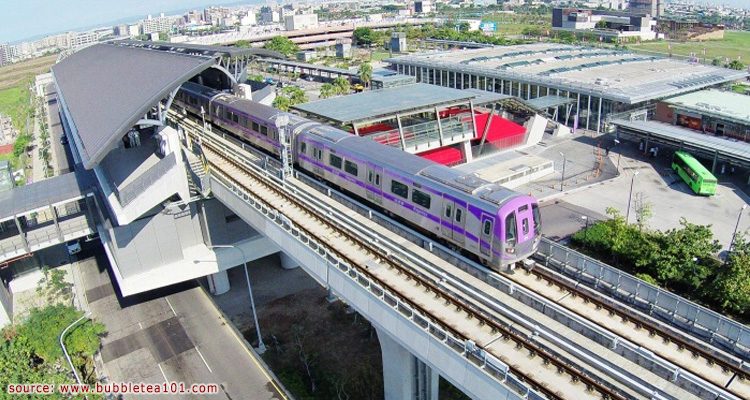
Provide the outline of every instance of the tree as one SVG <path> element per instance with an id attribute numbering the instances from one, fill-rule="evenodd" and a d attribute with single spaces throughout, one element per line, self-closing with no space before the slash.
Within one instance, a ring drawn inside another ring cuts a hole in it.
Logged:
<path id="1" fill-rule="evenodd" d="M 608 27 L 606 21 L 602 20 L 599 20 L 595 25 L 596 28 L 601 29 Z"/>
<path id="2" fill-rule="evenodd" d="M 712 59 L 711 65 L 716 66 L 722 66 L 722 62 L 721 58 L 717 58 L 719 57 Z"/>
<path id="3" fill-rule="evenodd" d="M 321 99 L 325 99 L 336 95 L 336 88 L 330 83 L 323 83 L 325 84 L 321 85 L 319 98 L 320 97 Z"/>
<path id="4" fill-rule="evenodd" d="M 710 292 L 711 296 L 723 310 L 729 311 L 746 315 L 750 313 L 750 243 L 744 235 L 740 234 L 735 238 L 732 252 L 728 256 L 727 261 L 723 266 L 719 268 L 717 275 L 711 285 Z"/>
<path id="5" fill-rule="evenodd" d="M 300 88 L 296 86 L 287 86 L 280 91 L 275 99 L 274 98 L 273 106 L 283 111 L 288 111 L 291 106 L 298 104 L 304 103 L 308 101 L 308 99 L 304 91 Z"/>
<path id="6" fill-rule="evenodd" d="M 680 219 L 681 228 L 668 230 L 661 235 L 658 240 L 660 251 L 653 267 L 655 277 L 662 282 L 673 282 L 683 285 L 690 290 L 699 290 L 703 284 L 712 272 L 709 267 L 714 254 L 721 248 L 717 240 L 714 240 L 709 226 L 691 224 L 684 218 Z"/>
<path id="7" fill-rule="evenodd" d="M 169 33 L 167 32 L 159 32 L 158 36 L 160 41 L 169 41 L 170 37 Z"/>
<path id="8" fill-rule="evenodd" d="M 335 88 L 337 94 L 342 95 L 348 94 L 351 90 L 350 83 L 348 79 L 342 76 L 339 76 L 333 80 L 333 85 Z"/>
<path id="9" fill-rule="evenodd" d="M 13 153 L 15 157 L 20 157 L 25 151 L 30 142 L 31 137 L 30 139 L 29 135 L 22 134 L 17 137 L 13 147 Z"/>
<path id="10" fill-rule="evenodd" d="M 276 36 L 265 43 L 264 47 L 266 49 L 276 51 L 288 57 L 296 53 L 299 49 L 298 45 L 293 42 L 288 38 L 283 36 Z"/>
<path id="11" fill-rule="evenodd" d="M 358 45 L 370 46 L 377 41 L 377 36 L 374 30 L 370 28 L 364 27 L 358 27 L 353 32 L 353 37 L 355 41 Z"/>
<path id="12" fill-rule="evenodd" d="M 72 300 L 73 292 L 72 293 L 73 284 L 65 280 L 66 271 L 59 269 L 54 269 L 50 271 L 46 266 L 43 270 L 45 276 L 39 282 L 37 288 L 37 293 L 47 298 L 48 304 L 56 304 L 60 303 L 67 304 Z"/>
<path id="13" fill-rule="evenodd" d="M 463 21 L 458 24 L 457 28 L 459 32 L 469 32 L 471 28 L 471 25 L 468 23 L 470 22 Z"/>
<path id="14" fill-rule="evenodd" d="M 365 87 L 369 87 L 372 77 L 373 70 L 371 64 L 368 62 L 364 62 L 366 63 L 361 64 L 358 71 L 359 79 L 364 83 Z"/>
<path id="15" fill-rule="evenodd" d="M 239 40 L 233 44 L 236 47 L 243 48 L 247 48 L 251 47 L 251 43 L 247 40 Z"/>
<path id="16" fill-rule="evenodd" d="M 290 101 L 288 97 L 279 94 L 274 100 L 272 104 L 272 106 L 282 111 L 288 111 L 290 107 Z"/>
<path id="17" fill-rule="evenodd" d="M 735 70 L 741 70 L 745 69 L 745 64 L 738 60 L 733 60 L 725 66 L 727 67 L 727 68 Z"/>

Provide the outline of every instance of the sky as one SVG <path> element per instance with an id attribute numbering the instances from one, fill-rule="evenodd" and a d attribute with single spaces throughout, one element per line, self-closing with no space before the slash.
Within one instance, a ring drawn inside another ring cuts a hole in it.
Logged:
<path id="1" fill-rule="evenodd" d="M 0 42 L 14 42 L 69 30 L 77 30 L 83 28 L 89 28 L 99 25 L 109 25 L 119 22 L 135 21 L 149 14 L 180 12 L 193 8 L 202 8 L 209 5 L 230 4 L 253 4 L 264 3 L 264 0 L 91 0 L 0 0 L 0 15 L 2 19 L 0 26 Z M 750 0 L 710 0 L 711 3 L 728 5 L 750 9 Z"/>
<path id="2" fill-rule="evenodd" d="M 158 15 L 161 11 L 165 13 L 222 4 L 252 4 L 265 3 L 261 0 L 246 0 L 241 2 L 237 0 L 0 0 L 0 15 L 3 19 L 0 23 L 0 42 L 13 42 L 59 32 L 84 28 L 88 28 L 98 25 L 108 25 L 113 23 L 140 19 L 149 14 Z"/>

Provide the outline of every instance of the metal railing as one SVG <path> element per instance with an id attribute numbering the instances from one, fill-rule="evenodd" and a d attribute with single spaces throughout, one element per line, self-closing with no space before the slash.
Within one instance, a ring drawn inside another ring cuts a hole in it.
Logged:
<path id="1" fill-rule="evenodd" d="M 404 142 L 404 150 L 412 152 L 423 150 L 441 142 L 445 145 L 451 144 L 471 138 L 473 138 L 472 120 L 470 116 L 461 115 L 457 115 L 441 119 L 442 136 L 441 137 L 437 121 L 431 121 L 405 126 L 403 126 Z M 371 134 L 364 136 L 382 144 L 395 147 L 402 148 L 401 137 L 398 129 L 393 129 L 388 131 Z"/>
<path id="2" fill-rule="evenodd" d="M 750 328 L 742 324 L 670 292 L 655 286 L 613 267 L 549 240 L 545 238 L 541 241 L 536 257 L 547 265 L 576 280 L 634 306 L 652 316 L 659 318 L 708 341 L 717 344 L 744 360 L 750 359 Z"/>
<path id="3" fill-rule="evenodd" d="M 129 204 L 153 185 L 171 169 L 177 166 L 176 153 L 173 152 L 160 160 L 148 170 L 120 190 L 115 186 L 113 190 L 120 203 L 123 207 Z"/>

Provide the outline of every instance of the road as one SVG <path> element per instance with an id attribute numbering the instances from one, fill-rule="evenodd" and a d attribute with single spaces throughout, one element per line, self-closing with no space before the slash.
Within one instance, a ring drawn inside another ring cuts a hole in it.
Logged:
<path id="1" fill-rule="evenodd" d="M 234 399 L 286 399 L 285 395 L 263 366 L 257 355 L 250 351 L 231 325 L 216 308 L 202 288 L 193 281 L 141 295 L 122 298 L 111 282 L 106 258 L 99 244 L 87 250 L 89 256 L 76 263 L 77 285 L 82 286 L 82 294 L 94 317 L 106 325 L 108 333 L 104 338 L 98 366 L 109 382 L 137 382 L 160 383 L 164 382 L 211 383 L 219 385 L 219 398 Z M 182 395 L 163 398 L 199 399 L 207 395 Z"/>

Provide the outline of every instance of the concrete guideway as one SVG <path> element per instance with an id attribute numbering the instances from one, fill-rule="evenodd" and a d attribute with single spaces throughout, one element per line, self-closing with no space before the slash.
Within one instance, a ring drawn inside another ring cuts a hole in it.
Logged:
<path id="1" fill-rule="evenodd" d="M 384 269 L 382 269 L 376 269 L 376 271 L 380 271 Z M 233 176 L 237 176 L 237 174 L 230 174 Z M 688 397 L 682 396 L 682 398 L 686 398 Z M 234 172 L 239 172 L 237 171 L 236 171 Z M 464 318 L 465 320 L 465 317 Z"/>

